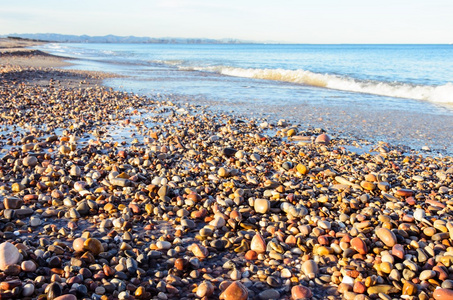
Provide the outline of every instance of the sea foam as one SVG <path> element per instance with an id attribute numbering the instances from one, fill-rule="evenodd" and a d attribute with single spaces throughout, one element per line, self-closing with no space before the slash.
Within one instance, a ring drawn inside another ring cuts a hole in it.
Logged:
<path id="1" fill-rule="evenodd" d="M 280 81 L 332 89 L 353 92 L 370 94 L 393 97 L 420 100 L 443 103 L 453 103 L 453 83 L 447 83 L 444 85 L 435 86 L 423 85 L 416 85 L 398 82 L 367 81 L 330 74 L 325 74 L 317 73 L 305 70 L 268 69 L 239 68 L 224 66 L 202 67 L 181 67 L 178 69 L 189 71 L 195 71 L 214 72 L 222 75 L 249 78 Z"/>

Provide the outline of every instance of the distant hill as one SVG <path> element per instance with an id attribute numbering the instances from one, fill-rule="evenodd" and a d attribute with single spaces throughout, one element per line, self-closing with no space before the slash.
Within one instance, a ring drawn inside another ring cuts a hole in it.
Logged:
<path id="1" fill-rule="evenodd" d="M 252 42 L 233 39 L 220 39 L 222 40 L 211 39 L 178 38 L 153 38 L 147 37 L 125 36 L 108 35 L 104 36 L 72 35 L 67 35 L 51 33 L 38 33 L 36 34 L 9 34 L 8 37 L 52 42 L 71 43 L 139 43 L 143 44 L 148 43 L 194 44 L 231 44 L 252 43 Z"/>

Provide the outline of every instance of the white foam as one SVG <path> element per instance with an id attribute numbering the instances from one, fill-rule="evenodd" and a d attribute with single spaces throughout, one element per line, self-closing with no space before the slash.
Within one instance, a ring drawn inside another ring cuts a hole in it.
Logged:
<path id="1" fill-rule="evenodd" d="M 352 78 L 329 74 L 324 74 L 316 73 L 305 70 L 268 69 L 238 68 L 223 66 L 216 66 L 214 67 L 180 67 L 181 70 L 188 70 L 213 72 L 229 76 L 270 80 L 295 83 L 345 91 L 370 94 L 393 97 L 421 100 L 443 103 L 453 103 L 453 82 L 438 86 L 420 85 L 414 85 L 405 83 L 395 82 L 365 81 Z"/>

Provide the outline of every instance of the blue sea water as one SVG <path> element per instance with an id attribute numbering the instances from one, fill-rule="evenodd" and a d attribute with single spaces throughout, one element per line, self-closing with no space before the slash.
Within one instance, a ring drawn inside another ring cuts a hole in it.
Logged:
<path id="1" fill-rule="evenodd" d="M 252 113 L 288 112 L 288 118 L 298 121 L 298 116 L 293 112 L 304 110 L 312 111 L 311 118 L 301 117 L 299 121 L 315 123 L 318 119 L 327 124 L 329 118 L 323 115 L 324 110 L 338 125 L 344 113 L 345 126 L 332 127 L 341 132 L 347 131 L 355 116 L 362 122 L 368 121 L 375 126 L 368 128 L 360 127 L 367 138 L 374 135 L 394 141 L 413 142 L 418 146 L 436 144 L 442 140 L 449 139 L 451 135 L 439 136 L 439 131 L 453 129 L 453 45 L 269 45 L 265 44 L 211 45 L 189 44 L 185 45 L 167 44 L 46 44 L 38 48 L 48 52 L 78 59 L 74 68 L 118 73 L 125 77 L 107 80 L 107 85 L 143 94 L 180 95 L 195 102 L 206 103 L 227 110 Z M 405 140 L 405 135 L 396 137 L 391 128 L 399 128 L 410 133 L 418 131 Z M 383 124 L 379 119 L 386 119 L 387 129 Z"/>

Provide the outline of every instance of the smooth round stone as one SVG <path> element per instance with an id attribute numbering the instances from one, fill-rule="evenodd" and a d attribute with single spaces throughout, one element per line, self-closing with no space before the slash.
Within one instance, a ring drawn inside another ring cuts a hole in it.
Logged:
<path id="1" fill-rule="evenodd" d="M 8 242 L 3 242 L 0 246 L 0 270 L 5 270 L 10 266 L 15 264 L 19 261 L 20 257 L 20 254 L 18 249 L 12 244 Z"/>
<path id="2" fill-rule="evenodd" d="M 71 169 L 70 170 L 70 175 L 72 176 L 79 177 L 81 175 L 81 171 L 80 167 L 76 165 L 72 165 Z"/>
<path id="3" fill-rule="evenodd" d="M 31 283 L 26 283 L 22 288 L 22 295 L 25 297 L 29 297 L 33 294 L 35 290 L 35 286 Z"/>
<path id="4" fill-rule="evenodd" d="M 296 300 L 299 299 L 307 299 L 312 297 L 313 295 L 310 289 L 309 288 L 302 285 L 297 285 L 292 287 L 291 292 L 292 299 Z"/>
<path id="5" fill-rule="evenodd" d="M 102 244 L 98 239 L 92 238 L 88 238 L 84 243 L 84 249 L 91 252 L 94 255 L 98 255 L 102 252 L 104 251 Z"/>
<path id="6" fill-rule="evenodd" d="M 21 265 L 21 269 L 25 272 L 32 272 L 36 271 L 37 267 L 35 263 L 33 261 L 29 260 L 25 261 L 23 261 Z"/>
<path id="7" fill-rule="evenodd" d="M 258 254 L 254 251 L 252 250 L 250 250 L 246 252 L 245 257 L 246 260 L 256 260 L 258 258 Z"/>
<path id="8" fill-rule="evenodd" d="M 352 286 L 354 283 L 354 278 L 353 278 L 349 276 L 345 275 L 346 276 L 343 276 L 342 282 L 343 284 L 347 284 L 348 286 Z"/>
<path id="9" fill-rule="evenodd" d="M 239 281 L 236 281 L 232 283 L 224 290 L 219 299 L 230 300 L 247 300 L 248 298 L 248 291 L 246 287 Z"/>
<path id="10" fill-rule="evenodd" d="M 73 242 L 73 248 L 75 252 L 80 252 L 84 251 L 84 244 L 86 240 L 85 238 L 76 238 Z"/>
<path id="11" fill-rule="evenodd" d="M 447 232 L 443 232 L 441 233 L 437 233 L 435 234 L 430 238 L 434 241 L 440 241 L 444 239 L 448 239 L 450 236 L 451 235 Z"/>
<path id="12" fill-rule="evenodd" d="M 218 229 L 223 227 L 224 225 L 225 227 L 226 222 L 224 218 L 220 216 L 216 216 L 214 220 L 213 220 L 208 224 Z"/>
<path id="13" fill-rule="evenodd" d="M 281 278 L 291 278 L 292 276 L 292 274 L 290 270 L 286 268 L 285 268 L 281 270 Z"/>
<path id="14" fill-rule="evenodd" d="M 241 272 L 239 270 L 235 269 L 231 272 L 230 277 L 233 280 L 240 280 L 241 278 Z"/>
<path id="15" fill-rule="evenodd" d="M 197 296 L 201 298 L 206 297 L 208 297 L 212 295 L 215 289 L 214 285 L 211 282 L 207 281 L 203 281 L 198 287 L 196 293 Z"/>
<path id="16" fill-rule="evenodd" d="M 254 251 L 259 254 L 262 253 L 266 252 L 266 243 L 263 237 L 258 233 L 252 238 L 250 249 Z"/>
<path id="17" fill-rule="evenodd" d="M 268 212 L 270 208 L 270 201 L 269 201 L 265 199 L 256 199 L 254 202 L 254 210 L 258 213 L 264 214 Z"/>
<path id="18" fill-rule="evenodd" d="M 296 167 L 297 172 L 303 175 L 306 175 L 308 172 L 308 168 L 303 164 L 299 163 Z"/>
<path id="19" fill-rule="evenodd" d="M 187 265 L 188 265 L 188 261 L 187 260 L 182 258 L 177 258 L 179 259 L 176 259 L 174 264 L 175 268 L 181 271 L 186 269 Z"/>
<path id="20" fill-rule="evenodd" d="M 398 190 L 397 190 L 395 194 L 398 196 L 405 197 L 415 196 L 414 195 L 414 191 L 409 189 L 400 189 Z"/>
<path id="21" fill-rule="evenodd" d="M 433 292 L 433 296 L 435 300 L 453 300 L 453 290 L 449 289 L 442 288 L 438 288 Z"/>
<path id="22" fill-rule="evenodd" d="M 171 243 L 167 241 L 159 241 L 156 243 L 156 247 L 160 250 L 167 250 L 171 248 Z"/>
<path id="23" fill-rule="evenodd" d="M 420 221 L 422 221 L 426 216 L 426 214 L 424 210 L 419 208 L 417 208 L 414 213 L 414 216 L 415 220 Z"/>
<path id="24" fill-rule="evenodd" d="M 358 253 L 363 255 L 367 253 L 368 251 L 366 244 L 363 240 L 358 237 L 354 237 L 350 242 L 352 248 L 358 252 Z"/>
<path id="25" fill-rule="evenodd" d="M 30 218 L 30 226 L 35 227 L 40 226 L 42 224 L 42 220 L 38 217 L 37 216 L 33 216 L 31 217 Z"/>
<path id="26" fill-rule="evenodd" d="M 323 229 L 330 230 L 331 228 L 331 223 L 327 221 L 326 221 L 322 220 L 324 221 L 320 221 L 316 224 L 321 228 Z"/>
<path id="27" fill-rule="evenodd" d="M 86 183 L 82 181 L 77 181 L 75 182 L 74 183 L 74 189 L 79 192 L 85 190 Z M 108 203 L 109 205 L 113 205 L 112 203 Z"/>
<path id="28" fill-rule="evenodd" d="M 289 137 L 291 137 L 297 134 L 297 129 L 292 128 L 290 129 L 286 132 L 286 135 Z"/>
<path id="29" fill-rule="evenodd" d="M 362 181 L 360 184 L 362 188 L 365 188 L 363 189 L 371 191 L 374 190 L 376 187 L 376 185 L 371 182 L 367 181 Z"/>
<path id="30" fill-rule="evenodd" d="M 250 156 L 250 159 L 254 161 L 259 161 L 261 159 L 260 155 L 256 153 L 252 153 Z"/>
<path id="31" fill-rule="evenodd" d="M 211 228 L 207 227 L 202 227 L 204 228 L 200 229 L 199 234 L 203 237 L 211 236 L 213 234 L 213 230 Z"/>
<path id="32" fill-rule="evenodd" d="M 282 168 L 287 171 L 291 169 L 293 166 L 292 162 L 288 161 L 286 163 L 285 161 L 282 165 Z"/>
<path id="33" fill-rule="evenodd" d="M 209 254 L 208 250 L 203 246 L 195 243 L 191 245 L 188 248 L 189 251 L 193 251 L 191 252 L 198 258 L 206 258 Z"/>
<path id="34" fill-rule="evenodd" d="M 303 235 L 301 236 L 306 236 L 310 234 L 312 230 L 311 226 L 307 225 L 301 225 L 299 229 L 301 234 Z"/>
<path id="35" fill-rule="evenodd" d="M 328 145 L 330 142 L 330 137 L 326 134 L 323 133 L 323 134 L 318 135 L 315 140 L 316 145 L 317 144 L 321 144 Z"/>
<path id="36" fill-rule="evenodd" d="M 365 284 L 359 281 L 355 282 L 354 281 L 353 288 L 353 292 L 360 294 L 362 294 L 366 292 L 366 288 Z"/>
<path id="37" fill-rule="evenodd" d="M 33 167 L 37 165 L 38 163 L 38 159 L 34 156 L 28 156 L 23 159 L 23 165 L 29 167 Z"/>
<path id="38" fill-rule="evenodd" d="M 383 227 L 376 230 L 376 234 L 379 239 L 387 246 L 389 247 L 393 247 L 397 242 L 397 239 L 394 233 L 388 229 Z"/>
<path id="39" fill-rule="evenodd" d="M 96 294 L 101 295 L 105 294 L 106 290 L 104 287 L 100 286 L 98 286 L 97 288 L 96 286 L 95 292 Z"/>
<path id="40" fill-rule="evenodd" d="M 398 281 L 398 283 L 401 279 L 401 275 L 400 273 L 397 269 L 393 269 L 390 273 L 388 277 L 391 280 Z"/>
<path id="41" fill-rule="evenodd" d="M 382 254 L 381 261 L 383 262 L 387 262 L 393 264 L 395 260 L 393 256 L 389 254 L 384 254 L 383 256 Z"/>
<path id="42" fill-rule="evenodd" d="M 372 182 L 377 182 L 378 180 L 377 176 L 373 174 L 368 174 L 364 176 L 365 181 Z"/>
<path id="43" fill-rule="evenodd" d="M 302 264 L 302 268 L 303 273 L 311 279 L 314 279 L 318 273 L 318 267 L 317 263 L 313 260 L 307 260 Z"/>
<path id="44" fill-rule="evenodd" d="M 425 270 L 421 272 L 419 276 L 420 280 L 426 280 L 434 278 L 436 276 L 436 272 L 432 270 Z"/>
<path id="45" fill-rule="evenodd" d="M 424 178 L 423 177 L 418 175 L 415 175 L 411 178 L 414 180 L 418 182 L 423 182 L 424 180 Z"/>
<path id="46" fill-rule="evenodd" d="M 393 266 L 392 264 L 387 262 L 384 262 L 380 264 L 380 268 L 382 272 L 389 274 L 392 270 Z"/>
<path id="47" fill-rule="evenodd" d="M 270 277 L 267 277 L 266 281 L 269 286 L 274 287 L 280 287 L 281 284 L 280 279 L 273 276 L 268 276 Z"/>
<path id="48" fill-rule="evenodd" d="M 384 191 L 388 191 L 390 188 L 390 184 L 387 182 L 378 182 L 377 185 L 378 189 Z"/>
<path id="49" fill-rule="evenodd" d="M 229 173 L 228 170 L 223 167 L 221 167 L 220 169 L 219 167 L 218 173 L 217 171 L 218 176 L 223 177 L 228 177 Z"/>
<path id="50" fill-rule="evenodd" d="M 447 289 L 452 289 L 453 291 L 453 280 L 448 280 L 448 279 L 444 281 L 443 280 L 441 287 Z"/>
<path id="51" fill-rule="evenodd" d="M 187 219 L 182 219 L 181 222 L 181 226 L 183 226 L 191 229 L 196 227 L 195 222 L 191 220 Z"/>

